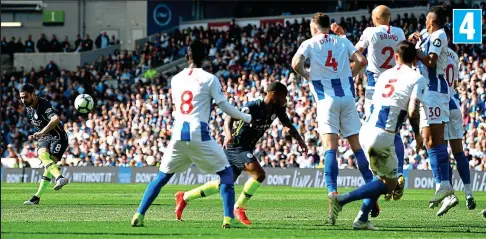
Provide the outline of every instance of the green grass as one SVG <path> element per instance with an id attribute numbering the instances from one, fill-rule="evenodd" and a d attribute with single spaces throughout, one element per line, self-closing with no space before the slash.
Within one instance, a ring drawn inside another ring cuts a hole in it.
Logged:
<path id="1" fill-rule="evenodd" d="M 327 225 L 327 199 L 324 189 L 302 189 L 279 187 L 262 187 L 249 204 L 248 215 L 254 225 L 249 229 L 221 229 L 222 217 L 222 207 L 220 197 L 216 195 L 203 199 L 194 200 L 185 210 L 183 223 L 175 220 L 173 194 L 178 190 L 189 190 L 190 186 L 167 186 L 161 193 L 147 213 L 145 219 L 145 227 L 133 228 L 128 223 L 136 209 L 146 186 L 142 184 L 132 185 L 102 184 L 71 184 L 58 192 L 47 190 L 39 206 L 22 206 L 23 201 L 29 199 L 38 186 L 34 184 L 1 184 L 1 235 L 2 239 L 15 238 L 177 238 L 342 238 L 482 238 L 486 235 L 486 222 L 479 213 L 486 203 L 486 194 L 482 192 L 475 193 L 478 207 L 475 211 L 468 211 L 465 206 L 463 193 L 459 192 L 460 204 L 441 218 L 435 216 L 436 210 L 428 209 L 427 202 L 432 194 L 432 190 L 408 190 L 401 201 L 379 202 L 382 210 L 380 217 L 372 220 L 381 231 L 353 231 L 351 225 L 360 207 L 360 203 L 356 202 L 348 205 L 344 208 L 335 226 Z M 239 186 L 235 189 L 238 196 L 243 187 Z"/>

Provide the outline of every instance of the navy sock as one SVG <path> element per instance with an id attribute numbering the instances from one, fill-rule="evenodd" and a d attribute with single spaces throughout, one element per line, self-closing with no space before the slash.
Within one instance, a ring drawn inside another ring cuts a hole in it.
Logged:
<path id="1" fill-rule="evenodd" d="M 449 167 L 449 181 L 451 185 L 454 185 L 452 179 L 453 173 L 453 169 L 451 164 Z"/>
<path id="2" fill-rule="evenodd" d="M 356 157 L 359 171 L 360 171 L 366 183 L 371 182 L 373 179 L 373 175 L 369 167 L 369 163 L 362 149 L 355 151 L 354 153 Z"/>
<path id="3" fill-rule="evenodd" d="M 439 184 L 441 180 L 440 173 L 438 165 L 438 153 L 436 149 L 437 148 L 429 148 L 431 149 L 427 149 L 428 157 L 429 155 L 430 164 L 435 181 L 435 183 Z"/>
<path id="4" fill-rule="evenodd" d="M 232 218 L 234 218 L 234 214 L 233 210 L 235 202 L 234 182 L 233 181 L 233 172 L 231 167 L 226 167 L 225 169 L 217 173 L 220 177 L 220 193 L 223 201 L 224 215 L 224 216 Z"/>
<path id="5" fill-rule="evenodd" d="M 137 212 L 143 215 L 145 215 L 145 214 L 148 209 L 160 192 L 161 188 L 167 183 L 174 174 L 167 174 L 159 171 L 159 172 L 155 179 L 148 185 L 141 201 L 138 208 Z"/>
<path id="6" fill-rule="evenodd" d="M 370 182 L 355 190 L 348 193 L 344 194 L 338 196 L 338 200 L 341 205 L 344 205 L 350 202 L 361 200 L 367 198 L 373 198 L 378 197 L 383 194 L 386 194 L 388 191 L 388 186 L 381 181 L 379 180 L 375 180 L 371 182 Z"/>
<path id="7" fill-rule="evenodd" d="M 395 135 L 394 145 L 395 147 L 395 151 L 397 156 L 398 162 L 398 173 L 403 174 L 404 156 L 405 158 L 404 147 L 403 142 L 399 133 Z"/>
<path id="8" fill-rule="evenodd" d="M 469 184 L 471 183 L 470 176 L 469 164 L 464 152 L 459 152 L 461 153 L 456 153 L 455 152 L 454 157 L 456 161 L 457 169 L 462 180 L 464 184 Z"/>
<path id="9" fill-rule="evenodd" d="M 337 159 L 336 156 L 336 151 L 334 150 L 327 150 L 324 155 L 325 159 L 325 163 L 324 172 L 326 185 L 328 189 L 328 193 L 337 192 L 337 177 L 339 172 Z"/>

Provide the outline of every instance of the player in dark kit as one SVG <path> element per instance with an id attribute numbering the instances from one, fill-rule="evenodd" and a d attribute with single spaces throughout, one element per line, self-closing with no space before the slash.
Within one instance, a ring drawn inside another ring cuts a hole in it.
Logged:
<path id="1" fill-rule="evenodd" d="M 265 179 L 265 172 L 253 154 L 254 149 L 256 144 L 277 117 L 288 133 L 298 141 L 299 145 L 304 152 L 308 150 L 304 141 L 292 124 L 286 113 L 287 95 L 288 91 L 284 85 L 278 82 L 273 82 L 268 86 L 267 93 L 264 101 L 260 100 L 248 103 L 242 110 L 245 113 L 251 114 L 253 119 L 251 123 L 247 123 L 239 121 L 236 128 L 232 127 L 234 120 L 228 116 L 225 119 L 224 129 L 226 137 L 224 143 L 225 153 L 233 170 L 235 182 L 243 170 L 247 171 L 251 176 L 245 184 L 243 190 L 235 204 L 235 215 L 243 224 L 247 225 L 251 224 L 250 220 L 247 218 L 245 210 L 249 200 L 255 193 L 258 188 Z M 198 198 L 205 197 L 219 192 L 219 180 L 215 180 L 207 183 L 199 187 L 187 192 L 179 192 L 175 194 L 176 202 L 176 218 L 181 221 L 182 214 L 189 201 Z"/>
<path id="2" fill-rule="evenodd" d="M 54 109 L 46 99 L 36 96 L 34 87 L 30 84 L 24 84 L 20 90 L 20 98 L 25 107 L 29 119 L 37 132 L 30 136 L 28 136 L 38 140 L 38 155 L 45 169 L 38 190 L 30 200 L 24 202 L 25 205 L 30 205 L 39 204 L 40 198 L 49 184 L 53 176 L 56 179 L 55 183 L 54 190 L 60 190 L 64 185 L 68 184 L 69 180 L 61 175 L 56 163 L 62 156 L 66 150 L 68 145 L 68 138 L 66 133 L 62 127 L 62 124 Z"/>

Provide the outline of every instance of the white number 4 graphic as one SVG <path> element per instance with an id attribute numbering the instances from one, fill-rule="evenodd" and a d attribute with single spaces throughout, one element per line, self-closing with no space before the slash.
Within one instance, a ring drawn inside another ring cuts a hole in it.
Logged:
<path id="1" fill-rule="evenodd" d="M 466 34 L 468 40 L 472 40 L 474 37 L 475 32 L 474 25 L 474 16 L 473 12 L 467 12 L 460 26 L 459 31 L 460 34 Z"/>

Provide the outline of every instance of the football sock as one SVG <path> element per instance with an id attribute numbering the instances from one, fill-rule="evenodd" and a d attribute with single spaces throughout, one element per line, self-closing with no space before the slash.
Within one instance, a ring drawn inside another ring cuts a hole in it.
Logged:
<path id="1" fill-rule="evenodd" d="M 441 180 L 440 171 L 438 165 L 438 153 L 436 148 L 431 148 L 426 150 L 429 156 L 430 164 L 434 178 L 436 184 L 439 184 Z"/>
<path id="2" fill-rule="evenodd" d="M 60 176 L 61 176 L 61 174 L 56 164 L 50 159 L 50 155 L 49 153 L 44 151 L 44 152 L 39 153 L 39 158 L 44 166 L 46 171 L 50 172 L 56 179 Z"/>
<path id="3" fill-rule="evenodd" d="M 240 195 L 235 205 L 235 207 L 242 208 L 246 208 L 247 206 L 247 204 L 250 199 L 256 192 L 259 187 L 260 187 L 261 183 L 251 177 L 251 178 L 248 179 L 244 186 L 243 190 Z"/>
<path id="4" fill-rule="evenodd" d="M 46 188 L 47 188 L 51 181 L 52 176 L 51 173 L 46 170 L 45 170 L 43 174 L 41 181 L 40 179 L 40 184 L 38 189 L 36 193 L 35 192 L 35 196 L 40 197 L 38 198 L 42 197 L 43 194 Z"/>
<path id="5" fill-rule="evenodd" d="M 449 170 L 449 181 L 452 186 L 453 184 L 452 178 L 453 174 L 453 167 L 454 166 L 450 165 Z"/>
<path id="6" fill-rule="evenodd" d="M 167 174 L 160 171 L 159 171 L 155 179 L 148 185 L 138 208 L 137 213 L 144 215 L 148 209 L 160 192 L 161 188 L 167 183 L 174 174 Z"/>
<path id="7" fill-rule="evenodd" d="M 471 183 L 469 166 L 467 158 L 464 153 L 465 152 L 461 152 L 459 153 L 455 153 L 454 156 L 456 163 L 457 169 L 462 181 L 463 181 L 464 185 L 469 184 Z"/>
<path id="8" fill-rule="evenodd" d="M 373 180 L 373 175 L 369 167 L 369 163 L 362 149 L 360 149 L 355 152 L 354 153 L 356 157 L 359 171 L 360 171 L 363 177 L 365 182 L 367 183 Z"/>
<path id="9" fill-rule="evenodd" d="M 324 172 L 326 185 L 328 189 L 328 193 L 337 192 L 337 177 L 339 172 L 337 159 L 336 156 L 336 151 L 334 150 L 327 150 L 324 155 L 325 159 L 325 163 Z"/>
<path id="10" fill-rule="evenodd" d="M 234 214 L 233 209 L 235 201 L 234 183 L 233 180 L 233 172 L 231 167 L 226 167 L 225 169 L 217 173 L 220 177 L 220 193 L 222 197 L 223 201 L 224 215 L 225 217 L 234 218 Z"/>
<path id="11" fill-rule="evenodd" d="M 374 205 L 376 205 L 379 196 L 377 197 L 364 199 L 362 205 L 361 210 L 358 214 L 358 218 L 359 220 L 364 222 L 368 221 L 369 215 L 370 212 Z"/>
<path id="12" fill-rule="evenodd" d="M 399 133 L 395 135 L 394 146 L 395 144 L 395 152 L 397 156 L 398 162 L 398 173 L 403 174 L 404 156 L 405 158 L 404 147 L 403 142 Z"/>
<path id="13" fill-rule="evenodd" d="M 388 186 L 385 184 L 380 180 L 375 180 L 371 182 L 370 182 L 355 190 L 348 193 L 338 195 L 338 200 L 339 204 L 344 205 L 350 202 L 367 198 L 373 198 L 378 197 L 383 194 L 386 194 L 388 191 Z"/>
<path id="14" fill-rule="evenodd" d="M 438 167 L 440 171 L 440 177 L 441 183 L 443 183 L 448 184 L 449 180 L 450 162 L 446 144 L 443 144 L 436 147 L 438 164 Z"/>
<path id="15" fill-rule="evenodd" d="M 198 198 L 205 197 L 212 195 L 218 192 L 219 190 L 219 180 L 215 180 L 206 183 L 203 185 L 184 193 L 184 201 L 187 202 L 191 201 Z"/>

